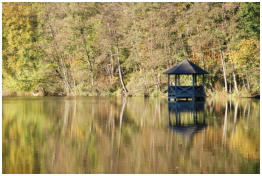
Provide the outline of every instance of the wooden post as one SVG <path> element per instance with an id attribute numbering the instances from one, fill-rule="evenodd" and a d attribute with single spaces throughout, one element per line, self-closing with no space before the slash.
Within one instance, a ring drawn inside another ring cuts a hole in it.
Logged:
<path id="1" fill-rule="evenodd" d="M 197 75 L 195 75 L 195 86 L 197 86 Z"/>
<path id="2" fill-rule="evenodd" d="M 204 74 L 202 74 L 202 85 L 204 89 Z"/>
<path id="3" fill-rule="evenodd" d="M 170 82 L 170 75 L 168 73 L 168 88 L 169 90 Z"/>
<path id="4" fill-rule="evenodd" d="M 195 74 L 195 86 L 197 90 L 197 74 Z M 195 90 L 194 93 L 195 95 Z"/>
<path id="5" fill-rule="evenodd" d="M 178 86 L 180 86 L 180 75 L 178 75 Z"/>
<path id="6" fill-rule="evenodd" d="M 170 89 L 170 75 L 168 73 L 168 101 L 170 101 L 169 95 Z"/>
<path id="7" fill-rule="evenodd" d="M 203 106 L 203 122 L 205 125 L 205 103 Z"/>
<path id="8" fill-rule="evenodd" d="M 205 87 L 204 89 L 205 77 L 203 73 L 202 78 L 202 82 L 203 90 L 202 88 L 203 92 L 203 96 L 205 97 Z"/>
<path id="9" fill-rule="evenodd" d="M 177 84 L 178 75 L 175 74 L 175 102 L 176 100 L 176 96 Z"/>
<path id="10" fill-rule="evenodd" d="M 195 78 L 194 74 L 192 75 L 193 81 L 193 95 L 192 99 L 194 102 L 195 98 L 195 86 L 194 88 L 195 82 Z"/>
<path id="11" fill-rule="evenodd" d="M 177 76 L 179 75 L 175 75 L 175 88 L 177 85 Z"/>

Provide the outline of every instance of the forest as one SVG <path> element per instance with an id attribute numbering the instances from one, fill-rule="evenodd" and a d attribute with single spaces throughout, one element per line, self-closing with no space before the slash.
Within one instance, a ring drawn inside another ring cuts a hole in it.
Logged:
<path id="1" fill-rule="evenodd" d="M 2 66 L 3 96 L 23 95 L 58 96 L 104 96 L 119 95 L 142 96 L 163 96 L 167 94 L 167 76 L 162 73 L 186 58 L 203 68 L 209 73 L 206 78 L 206 95 L 220 95 L 254 96 L 259 94 L 260 70 L 260 2 L 238 2 L 230 3 L 214 2 L 202 3 L 198 2 L 142 3 L 50 3 L 22 3 L 4 2 L 2 6 Z M 185 83 L 192 80 L 180 80 Z"/>

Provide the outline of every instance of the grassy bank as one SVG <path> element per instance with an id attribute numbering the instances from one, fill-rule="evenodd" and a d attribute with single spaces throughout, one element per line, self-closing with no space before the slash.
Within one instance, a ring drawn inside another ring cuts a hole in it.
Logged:
<path id="1" fill-rule="evenodd" d="M 245 90 L 242 90 L 237 93 L 236 92 L 228 93 L 224 92 L 226 91 L 216 91 L 212 92 L 210 91 L 206 91 L 206 95 L 207 97 L 218 98 L 248 98 L 246 97 L 253 98 L 259 98 L 260 94 L 256 93 L 251 93 Z M 48 96 L 56 96 L 58 97 L 63 96 L 67 96 L 65 95 L 52 95 L 44 94 L 44 92 L 21 92 L 7 91 L 3 90 L 2 92 L 2 96 L 5 97 L 27 96 L 37 96 L 41 97 Z M 130 92 L 125 96 L 134 97 L 160 97 L 167 98 L 168 96 L 167 92 L 162 92 L 156 89 L 149 93 L 145 93 L 140 91 L 134 92 Z M 121 91 L 117 91 L 112 93 L 106 94 L 107 93 L 99 94 L 84 94 L 74 95 L 77 96 L 123 96 L 121 93 Z"/>

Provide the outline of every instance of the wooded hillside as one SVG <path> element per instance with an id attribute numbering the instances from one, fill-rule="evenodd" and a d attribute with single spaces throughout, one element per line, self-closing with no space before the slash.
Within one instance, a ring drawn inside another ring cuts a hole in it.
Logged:
<path id="1" fill-rule="evenodd" d="M 162 73 L 184 59 L 189 59 L 209 72 L 206 79 L 207 94 L 224 91 L 235 94 L 243 92 L 250 94 L 259 94 L 259 60 L 260 10 L 260 3 L 247 3 L 3 3 L 3 50 L 2 60 L 3 82 L 3 92 L 28 93 L 39 92 L 45 95 L 118 95 L 124 92 L 133 95 L 161 95 L 167 91 L 167 76 Z"/>

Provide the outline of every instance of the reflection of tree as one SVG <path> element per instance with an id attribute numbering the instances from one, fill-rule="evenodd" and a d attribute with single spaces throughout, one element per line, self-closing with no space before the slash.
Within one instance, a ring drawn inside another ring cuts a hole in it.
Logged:
<path id="1" fill-rule="evenodd" d="M 234 130 L 236 126 L 237 116 L 238 110 L 238 106 L 239 102 L 236 102 L 234 114 Z"/>
<path id="2" fill-rule="evenodd" d="M 188 147 L 188 141 L 183 137 L 167 129 L 168 121 L 168 109 L 166 101 L 149 98 L 145 103 L 143 98 L 130 98 L 121 101 L 115 98 L 91 97 L 89 98 L 60 98 L 56 99 L 46 98 L 40 100 L 18 101 L 3 101 L 3 173 L 11 173 L 123 173 L 233 173 L 244 172 L 251 173 L 258 172 L 259 166 L 259 101 L 237 100 L 227 100 L 229 104 L 224 99 L 207 99 L 205 110 L 207 128 L 195 134 L 190 141 L 192 145 Z M 185 119 L 181 115 L 181 122 L 186 123 Z M 248 105 L 244 114 L 245 104 Z M 226 141 L 222 147 L 222 140 Z"/>
<path id="3" fill-rule="evenodd" d="M 254 111 L 252 111 L 250 105 L 250 112 L 253 112 L 247 117 L 253 117 L 253 122 L 247 121 L 246 116 L 244 116 L 245 106 L 248 101 L 240 100 L 229 100 L 233 102 L 231 106 L 235 108 L 228 108 L 227 100 L 215 100 L 207 103 L 207 109 L 208 123 L 213 124 L 212 128 L 208 127 L 206 131 L 207 136 L 205 138 L 205 142 L 204 146 L 210 149 L 215 149 L 217 150 L 215 146 L 219 144 L 219 137 L 222 141 L 221 145 L 224 144 L 224 152 L 220 151 L 220 161 L 223 157 L 224 162 L 229 160 L 228 157 L 234 164 L 231 164 L 233 168 L 244 166 L 242 167 L 249 168 L 244 172 L 250 173 L 252 169 L 250 168 L 252 164 L 245 159 L 247 155 L 251 157 L 255 155 L 259 156 L 259 140 L 258 136 L 255 133 L 255 131 L 259 131 L 259 126 L 254 124 L 255 121 L 259 119 L 259 117 L 256 113 L 255 107 L 257 103 L 252 101 L 251 105 L 253 105 Z M 225 118 L 218 118 L 221 117 L 220 112 L 224 112 L 223 117 Z M 212 170 L 219 170 L 219 165 Z M 216 114 L 215 118 L 209 118 L 214 115 L 212 114 Z M 260 162 L 257 160 L 253 160 L 253 163 Z M 206 167 L 212 164 L 208 162 Z M 228 165 L 223 167 L 229 169 Z M 255 163 L 256 172 L 258 171 Z M 246 134 L 254 134 L 250 136 Z M 226 106 L 221 106 L 222 103 Z M 212 106 L 216 107 L 214 110 Z M 219 132 L 220 128 L 222 133 Z M 216 105 L 218 102 L 220 105 Z M 202 159 L 204 157 L 201 155 Z M 235 164 L 237 163 L 240 165 Z M 219 135 L 222 134 L 222 136 Z"/>
<path id="4" fill-rule="evenodd" d="M 126 104 L 126 99 L 124 96 L 122 106 L 119 119 L 120 119 L 119 123 L 120 123 L 119 137 L 118 142 L 119 140 L 118 146 L 118 150 L 117 151 L 118 155 L 119 155 L 121 140 L 121 135 L 122 127 L 123 117 L 124 111 Z"/>
<path id="5" fill-rule="evenodd" d="M 222 144 L 223 146 L 226 142 L 226 138 L 227 126 L 227 121 L 228 107 L 228 103 L 226 100 L 225 111 L 224 120 L 223 131 L 222 140 Z"/>
<path id="6" fill-rule="evenodd" d="M 52 158 L 52 167 L 58 167 L 60 166 L 56 166 L 57 160 L 58 158 L 58 160 L 62 158 L 63 158 L 63 153 L 60 152 L 60 144 L 63 139 L 63 137 L 69 137 L 69 135 L 72 139 L 72 135 L 74 123 L 76 116 L 76 107 L 77 107 L 75 98 L 72 100 L 65 100 L 64 103 L 64 111 L 63 122 L 61 126 L 61 132 L 59 132 L 57 133 L 55 142 L 54 147 Z"/>
<path id="7" fill-rule="evenodd" d="M 41 164 L 40 166 L 41 159 L 41 155 L 39 152 L 39 148 L 43 144 L 42 140 L 45 140 L 45 137 L 40 129 L 45 128 L 45 124 L 46 122 L 42 113 L 43 102 L 39 103 L 35 103 L 36 100 L 30 102 L 24 103 L 18 100 L 14 107 L 13 104 L 3 103 L 3 141 L 3 154 L 2 152 L 3 159 L 3 173 L 39 173 L 41 169 Z M 39 119 L 38 123 L 35 122 Z M 10 101 L 12 102 L 12 98 Z M 41 139 L 39 142 L 39 138 Z M 30 111 L 27 110 L 30 109 Z"/>

